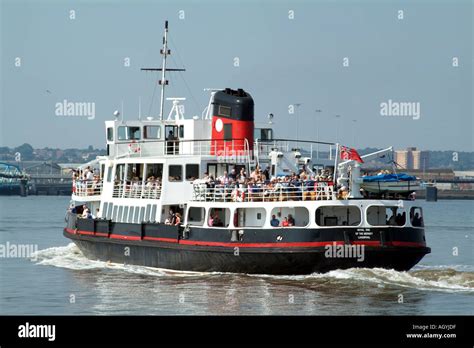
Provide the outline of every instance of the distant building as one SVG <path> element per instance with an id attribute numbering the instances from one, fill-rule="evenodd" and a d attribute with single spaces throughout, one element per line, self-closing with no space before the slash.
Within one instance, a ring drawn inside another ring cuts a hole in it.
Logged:
<path id="1" fill-rule="evenodd" d="M 399 150 L 395 151 L 395 161 L 402 167 L 411 170 L 425 170 L 429 168 L 429 153 L 426 151 L 417 150 L 417 147 L 409 147 L 405 150 Z"/>

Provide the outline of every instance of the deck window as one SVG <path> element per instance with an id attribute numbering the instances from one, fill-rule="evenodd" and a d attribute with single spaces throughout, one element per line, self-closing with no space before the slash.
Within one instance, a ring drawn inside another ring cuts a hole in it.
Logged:
<path id="1" fill-rule="evenodd" d="M 188 211 L 188 222 L 190 225 L 201 226 L 204 224 L 205 210 L 204 208 L 200 207 L 190 207 Z"/>
<path id="2" fill-rule="evenodd" d="M 309 211 L 304 207 L 277 207 L 272 210 L 270 218 L 271 220 L 271 225 L 274 227 L 303 227 L 308 225 L 309 221 Z M 275 219 L 273 219 L 273 215 L 275 215 Z M 278 225 L 276 224 L 278 219 Z"/>
<path id="3" fill-rule="evenodd" d="M 182 181 L 183 175 L 182 170 L 183 172 L 183 167 L 180 165 L 169 165 L 169 181 L 171 182 L 175 182 Z"/>
<path id="4" fill-rule="evenodd" d="M 234 219 L 234 223 L 235 227 L 263 227 L 265 223 L 266 219 L 266 212 L 264 208 L 238 208 L 235 213 Z"/>
<path id="5" fill-rule="evenodd" d="M 118 140 L 140 140 L 140 127 L 128 126 L 119 126 L 118 129 Z"/>
<path id="6" fill-rule="evenodd" d="M 112 141 L 114 140 L 113 133 L 113 127 L 108 127 L 107 130 L 107 139 L 108 141 Z"/>
<path id="7" fill-rule="evenodd" d="M 316 210 L 316 214 L 315 218 L 317 226 L 359 226 L 361 222 L 361 213 L 359 208 L 355 206 L 321 206 Z"/>
<path id="8" fill-rule="evenodd" d="M 401 226 L 405 225 L 406 218 L 406 214 L 405 210 L 399 207 L 395 206 L 370 206 L 367 210 L 367 221 L 369 225 L 376 226 Z"/>
<path id="9" fill-rule="evenodd" d="M 149 163 L 146 166 L 146 179 L 153 177 L 156 179 L 160 179 L 161 181 L 163 174 L 163 164 L 159 163 L 158 164 L 154 163 L 153 164 Z"/>
<path id="10" fill-rule="evenodd" d="M 412 207 L 410 210 L 410 221 L 412 226 L 415 227 L 424 227 L 423 215 L 422 208 L 420 207 Z"/>
<path id="11" fill-rule="evenodd" d="M 194 181 L 194 180 L 199 178 L 199 164 L 186 164 L 186 180 L 190 181 Z"/>
<path id="12" fill-rule="evenodd" d="M 208 226 L 213 227 L 228 227 L 230 222 L 230 209 L 226 208 L 211 208 L 209 212 L 208 221 Z"/>
<path id="13" fill-rule="evenodd" d="M 160 139 L 161 137 L 161 127 L 159 126 L 145 126 L 144 129 L 144 139 Z"/>

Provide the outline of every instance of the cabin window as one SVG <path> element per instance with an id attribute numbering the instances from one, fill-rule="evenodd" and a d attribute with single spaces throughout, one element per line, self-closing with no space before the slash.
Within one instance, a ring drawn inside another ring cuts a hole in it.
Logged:
<path id="1" fill-rule="evenodd" d="M 265 223 L 266 217 L 266 212 L 264 208 L 239 208 L 235 211 L 234 220 L 234 227 L 263 227 Z"/>
<path id="2" fill-rule="evenodd" d="M 410 221 L 412 226 L 415 227 L 424 227 L 423 215 L 422 208 L 420 207 L 412 207 L 410 210 Z"/>
<path id="3" fill-rule="evenodd" d="M 140 140 L 140 127 L 133 127 L 122 126 L 118 127 L 118 140 Z"/>
<path id="4" fill-rule="evenodd" d="M 184 127 L 185 126 L 181 125 L 179 127 L 179 138 L 184 138 Z"/>
<path id="5" fill-rule="evenodd" d="M 190 225 L 201 226 L 204 224 L 205 210 L 204 208 L 198 207 L 190 207 L 188 211 L 188 222 Z"/>
<path id="6" fill-rule="evenodd" d="M 304 207 L 277 207 L 272 210 L 271 215 L 271 220 L 270 224 L 274 227 L 303 227 L 309 225 L 309 211 Z M 273 219 L 273 215 L 275 215 L 275 219 Z"/>
<path id="7" fill-rule="evenodd" d="M 315 221 L 318 226 L 359 226 L 361 222 L 361 212 L 359 208 L 355 206 L 323 206 L 316 209 L 316 214 Z"/>
<path id="8" fill-rule="evenodd" d="M 132 181 L 138 182 L 138 181 L 142 182 L 142 178 L 143 168 L 144 164 L 139 164 L 135 163 L 133 164 L 127 164 L 127 180 Z"/>
<path id="9" fill-rule="evenodd" d="M 113 127 L 109 127 L 108 129 L 107 127 L 107 139 L 108 141 L 112 141 L 114 140 L 113 133 Z"/>
<path id="10" fill-rule="evenodd" d="M 229 117 L 231 116 L 231 108 L 226 106 L 219 105 L 218 111 L 218 115 L 220 116 Z"/>
<path id="11" fill-rule="evenodd" d="M 125 177 L 125 164 L 118 164 L 116 167 L 115 176 L 115 180 L 118 181 L 124 181 Z"/>
<path id="12" fill-rule="evenodd" d="M 224 140 L 231 140 L 233 139 L 232 128 L 232 124 L 224 124 Z"/>
<path id="13" fill-rule="evenodd" d="M 370 206 L 367 210 L 367 221 L 369 225 L 376 226 L 401 226 L 405 225 L 406 217 L 405 210 L 396 206 Z"/>
<path id="14" fill-rule="evenodd" d="M 208 226 L 213 227 L 228 227 L 230 222 L 230 209 L 226 208 L 211 208 L 209 212 L 208 221 Z"/>
<path id="15" fill-rule="evenodd" d="M 146 166 L 146 174 L 147 172 L 146 178 L 147 180 L 153 177 L 156 179 L 160 179 L 161 181 L 163 174 L 163 164 L 159 163 L 158 164 L 154 163 L 155 164 L 148 163 Z"/>
<path id="16" fill-rule="evenodd" d="M 145 126 L 144 129 L 144 139 L 160 139 L 161 137 L 161 127 L 159 126 Z"/>
<path id="17" fill-rule="evenodd" d="M 107 172 L 107 182 L 111 182 L 112 180 L 112 175 L 113 167 L 108 167 L 106 168 Z"/>
<path id="18" fill-rule="evenodd" d="M 169 181 L 172 182 L 182 181 L 183 176 L 182 171 L 183 169 L 181 165 L 169 165 Z"/>
<path id="19" fill-rule="evenodd" d="M 254 133 L 254 138 L 263 141 L 273 140 L 273 131 L 271 128 L 267 129 L 255 128 Z"/>
<path id="20" fill-rule="evenodd" d="M 194 180 L 199 178 L 199 164 L 186 164 L 186 180 L 190 181 L 194 181 Z"/>

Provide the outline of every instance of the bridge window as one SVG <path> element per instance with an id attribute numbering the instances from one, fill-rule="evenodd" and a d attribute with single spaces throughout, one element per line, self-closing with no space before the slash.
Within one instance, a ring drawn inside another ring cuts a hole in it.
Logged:
<path id="1" fill-rule="evenodd" d="M 422 208 L 420 207 L 412 207 L 410 210 L 410 221 L 412 226 L 415 227 L 423 227 L 424 225 Z"/>
<path id="2" fill-rule="evenodd" d="M 125 126 L 121 126 L 119 127 L 118 128 L 118 140 L 140 140 L 140 127 L 135 127 L 129 126 L 131 127 Z"/>
<path id="3" fill-rule="evenodd" d="M 186 164 L 186 180 L 191 181 L 192 181 L 199 178 L 199 164 Z"/>
<path id="4" fill-rule="evenodd" d="M 208 221 L 208 226 L 213 227 L 228 227 L 230 222 L 230 209 L 226 208 L 211 208 L 209 212 Z"/>
<path id="5" fill-rule="evenodd" d="M 370 206 L 367 210 L 367 221 L 370 225 L 375 226 L 401 226 L 405 225 L 406 217 L 406 213 L 403 209 L 396 206 Z"/>
<path id="6" fill-rule="evenodd" d="M 114 140 L 113 133 L 113 127 L 109 127 L 108 129 L 107 127 L 107 139 L 108 141 L 112 141 Z"/>
<path id="7" fill-rule="evenodd" d="M 204 224 L 205 210 L 204 208 L 198 207 L 190 207 L 188 211 L 188 222 L 190 225 L 201 226 Z"/>
<path id="8" fill-rule="evenodd" d="M 315 218 L 317 226 L 356 226 L 360 225 L 361 221 L 361 213 L 359 208 L 355 206 L 321 206 L 316 211 L 316 218 Z"/>
<path id="9" fill-rule="evenodd" d="M 235 227 L 260 227 L 264 226 L 266 218 L 266 212 L 264 208 L 238 208 L 235 213 L 234 218 L 234 223 Z"/>
<path id="10" fill-rule="evenodd" d="M 159 126 L 145 126 L 144 129 L 144 139 L 160 139 L 161 137 L 161 127 Z"/>
<path id="11" fill-rule="evenodd" d="M 309 221 L 309 211 L 304 207 L 277 207 L 272 210 L 271 214 L 271 218 L 273 221 L 273 215 L 275 215 L 276 220 L 271 225 L 275 224 L 277 219 L 280 227 L 303 227 L 308 225 Z"/>
<path id="12" fill-rule="evenodd" d="M 183 172 L 182 174 L 183 169 L 181 165 L 169 165 L 169 181 L 172 182 L 182 181 L 183 176 Z"/>

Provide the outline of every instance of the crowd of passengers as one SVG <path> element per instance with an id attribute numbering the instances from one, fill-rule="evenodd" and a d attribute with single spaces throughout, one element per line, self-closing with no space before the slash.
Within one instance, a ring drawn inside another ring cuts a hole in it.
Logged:
<path id="1" fill-rule="evenodd" d="M 84 169 L 76 170 L 72 170 L 73 188 L 73 193 L 85 191 L 89 194 L 99 194 L 102 186 L 102 180 L 99 174 L 90 165 Z"/>
<path id="2" fill-rule="evenodd" d="M 222 176 L 215 178 L 206 172 L 203 178 L 195 181 L 194 183 L 201 183 L 216 194 L 227 194 L 232 201 L 257 200 L 263 198 L 270 200 L 279 200 L 283 199 L 294 200 L 313 200 L 320 199 L 317 188 L 323 186 L 329 187 L 334 185 L 332 173 L 328 170 L 324 169 L 317 174 L 308 174 L 304 167 L 300 170 L 298 174 L 294 172 L 289 175 L 270 178 L 268 168 L 262 171 L 258 165 L 254 169 L 249 176 L 243 167 L 238 173 L 234 168 L 229 174 L 226 170 Z M 346 187 L 341 187 L 338 192 L 338 198 L 346 198 L 348 191 Z M 326 195 L 326 199 L 332 199 Z"/>

